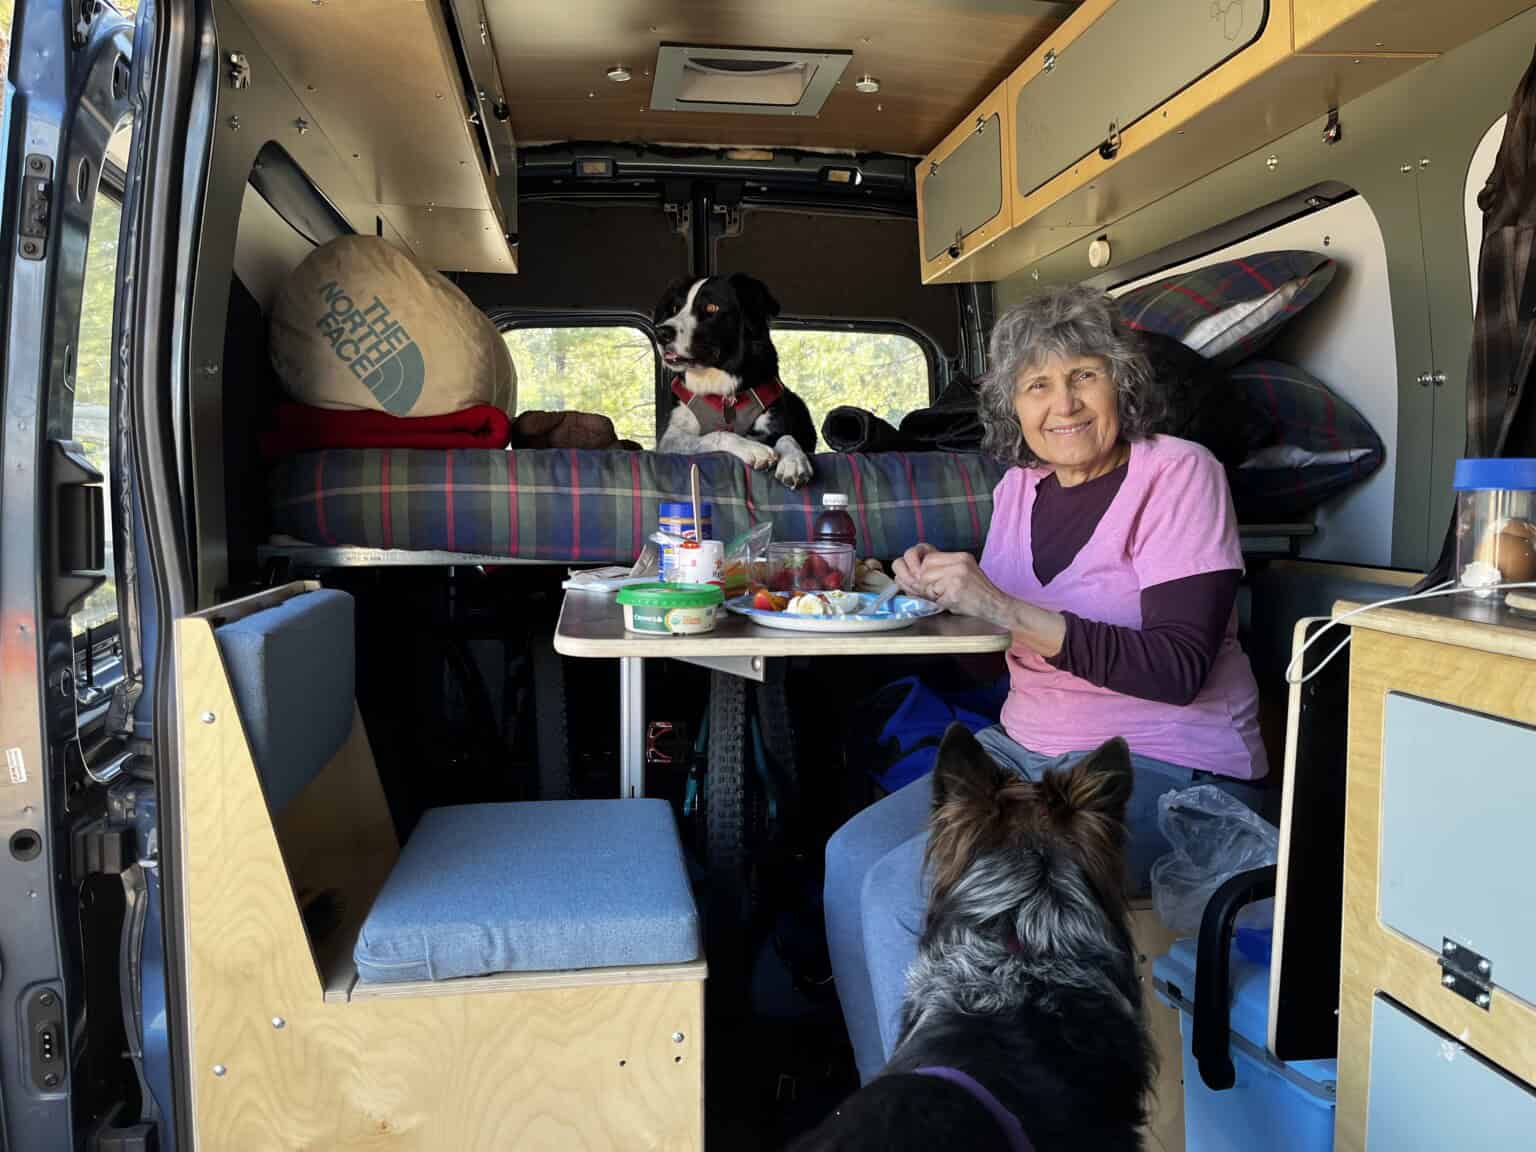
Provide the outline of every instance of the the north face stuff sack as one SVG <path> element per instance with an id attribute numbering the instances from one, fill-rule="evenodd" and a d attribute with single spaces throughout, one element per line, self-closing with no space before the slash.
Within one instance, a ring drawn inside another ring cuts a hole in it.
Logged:
<path id="1" fill-rule="evenodd" d="M 407 253 L 382 238 L 347 235 L 316 249 L 292 272 L 276 297 L 270 319 L 270 358 L 287 394 L 298 402 L 320 408 L 378 410 L 399 417 L 441 416 L 486 403 L 515 414 L 515 370 L 504 342 L 491 321 L 452 283 L 436 272 L 423 269 Z"/>

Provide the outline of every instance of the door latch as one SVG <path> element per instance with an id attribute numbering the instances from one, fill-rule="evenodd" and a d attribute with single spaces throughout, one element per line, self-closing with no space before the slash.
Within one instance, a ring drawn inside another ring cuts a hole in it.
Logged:
<path id="1" fill-rule="evenodd" d="M 32 993 L 28 999 L 23 1013 L 32 1084 L 37 1091 L 50 1094 L 63 1091 L 67 1066 L 63 1009 L 60 995 L 51 989 L 43 988 Z"/>
<path id="2" fill-rule="evenodd" d="M 19 227 L 19 244 L 21 258 L 32 261 L 42 260 L 46 252 L 49 233 L 53 195 L 53 161 L 48 157 L 34 153 L 27 157 L 25 163 L 25 177 L 22 183 L 21 217 Z"/>
<path id="3" fill-rule="evenodd" d="M 48 602 L 50 613 L 56 617 L 68 617 L 87 596 L 106 581 L 106 521 L 102 473 L 93 466 L 77 442 L 49 441 L 48 470 Z"/>

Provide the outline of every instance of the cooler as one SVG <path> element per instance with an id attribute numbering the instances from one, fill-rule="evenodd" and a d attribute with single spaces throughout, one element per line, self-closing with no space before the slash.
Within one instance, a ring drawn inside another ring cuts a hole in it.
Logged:
<path id="1" fill-rule="evenodd" d="M 1234 945 L 1230 952 L 1230 1055 L 1236 1079 L 1230 1088 L 1215 1091 L 1205 1082 L 1194 1051 L 1194 1010 L 1196 979 L 1196 940 L 1183 938 L 1153 964 L 1153 986 L 1160 999 L 1179 1010 L 1182 1041 L 1186 1152 L 1332 1152 L 1336 1060 L 1279 1062 L 1266 1051 L 1270 970 L 1268 961 L 1257 963 Z"/>

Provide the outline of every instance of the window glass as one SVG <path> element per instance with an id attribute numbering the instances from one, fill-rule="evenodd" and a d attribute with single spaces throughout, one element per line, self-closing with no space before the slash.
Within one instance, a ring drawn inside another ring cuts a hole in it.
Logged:
<path id="1" fill-rule="evenodd" d="M 517 372 L 517 401 L 519 411 L 579 411 L 601 413 L 611 418 L 620 439 L 635 441 L 648 450 L 654 448 L 656 439 L 656 390 L 657 356 L 651 337 L 639 327 L 618 325 L 521 327 L 503 333 Z"/>
<path id="2" fill-rule="evenodd" d="M 75 389 L 71 438 L 80 444 L 93 465 L 106 477 L 106 559 L 107 581 L 89 596 L 72 620 L 76 635 L 104 623 L 118 614 L 111 523 L 113 513 L 109 469 L 109 406 L 113 313 L 116 283 L 120 209 L 116 201 L 99 191 L 93 210 L 87 252 L 79 335 L 76 347 Z"/>
<path id="3" fill-rule="evenodd" d="M 828 412 L 841 405 L 865 409 L 896 427 L 906 414 L 930 404 L 930 364 L 920 343 L 909 335 L 892 332 L 776 328 L 772 336 L 779 355 L 781 381 L 805 401 L 811 412 L 820 442 L 822 424 Z"/>

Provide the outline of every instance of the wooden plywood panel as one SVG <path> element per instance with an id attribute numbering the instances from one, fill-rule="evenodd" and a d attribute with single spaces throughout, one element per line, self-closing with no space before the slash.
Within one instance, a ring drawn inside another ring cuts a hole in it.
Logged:
<path id="1" fill-rule="evenodd" d="M 1133 905 L 1131 913 L 1132 934 L 1137 953 L 1137 975 L 1143 998 L 1143 1009 L 1158 1061 L 1158 1074 L 1148 1106 L 1148 1121 L 1143 1131 L 1149 1146 L 1161 1152 L 1184 1152 L 1184 1109 L 1182 1047 L 1179 1010 L 1161 1001 L 1153 992 L 1152 965 L 1154 960 L 1166 954 L 1178 936 L 1159 919 L 1149 901 L 1140 901 Z"/>
<path id="2" fill-rule="evenodd" d="M 175 624 L 183 757 L 183 895 L 186 911 L 193 1111 L 198 1147 L 209 1152 L 247 1152 L 252 1149 L 411 1150 L 510 1148 L 583 1152 L 640 1148 L 683 1151 L 702 1148 L 702 965 L 679 966 L 673 979 L 563 987 L 466 980 L 411 999 L 325 999 L 289 880 L 327 876 L 323 859 L 349 842 L 381 865 L 391 847 L 375 805 L 333 810 L 337 821 L 358 817 L 352 830 L 328 844 L 291 846 L 285 866 L 213 636 L 214 619 L 243 615 L 306 589 L 299 584 Z M 284 820 L 284 839 L 322 830 L 314 821 L 352 785 L 368 792 L 366 744 L 353 741 L 329 784 L 295 802 L 309 812 Z"/>
<path id="3" fill-rule="evenodd" d="M 511 109 L 513 129 L 521 143 L 584 139 L 775 145 L 881 151 L 920 155 L 926 153 L 1071 11 L 1070 5 L 1023 0 L 1005 4 L 980 0 L 666 0 L 652 3 L 600 3 L 595 0 L 488 0 L 486 6 Z M 853 56 L 818 117 L 811 118 L 650 111 L 650 74 L 660 42 L 853 51 Z M 878 95 L 858 94 L 852 84 L 866 72 L 882 81 Z M 621 62 L 634 73 L 631 82 L 616 85 L 604 76 L 607 69 Z"/>
<path id="4" fill-rule="evenodd" d="M 1533 6 L 1528 0 L 1320 0 L 1293 0 L 1295 46 L 1298 51 L 1329 53 L 1388 52 L 1445 52 Z"/>
<path id="5" fill-rule="evenodd" d="M 1372 1044 L 1370 1012 L 1379 991 L 1526 1082 L 1536 1084 L 1536 1007 L 1501 992 L 1486 1011 L 1443 988 L 1436 953 L 1382 926 L 1378 914 L 1382 752 L 1385 701 L 1389 692 L 1399 691 L 1527 724 L 1536 723 L 1536 677 L 1526 659 L 1356 627 L 1351 644 L 1351 663 L 1343 931 L 1340 992 L 1338 1096 L 1335 1143 L 1340 1152 L 1364 1152 Z"/>

